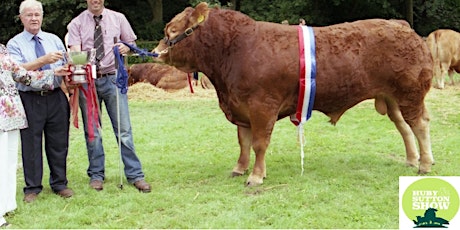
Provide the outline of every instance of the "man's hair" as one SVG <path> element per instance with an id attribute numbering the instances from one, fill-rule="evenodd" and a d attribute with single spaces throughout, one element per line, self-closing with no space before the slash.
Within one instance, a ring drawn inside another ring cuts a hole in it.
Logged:
<path id="1" fill-rule="evenodd" d="M 19 14 L 22 14 L 25 9 L 27 8 L 38 7 L 41 11 L 43 14 L 43 8 L 42 3 L 36 0 L 24 0 L 20 5 L 19 10 Z"/>

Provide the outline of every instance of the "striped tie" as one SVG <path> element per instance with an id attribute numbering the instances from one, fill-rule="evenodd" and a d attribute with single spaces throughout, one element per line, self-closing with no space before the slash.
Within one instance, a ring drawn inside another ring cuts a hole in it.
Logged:
<path id="1" fill-rule="evenodd" d="M 38 36 L 36 34 L 33 38 L 35 42 L 35 51 L 37 58 L 38 58 L 45 55 L 46 54 L 42 45 L 40 41 Z M 48 64 L 45 65 L 38 69 L 40 70 L 51 69 L 50 65 Z"/>
<path id="2" fill-rule="evenodd" d="M 102 15 L 98 16 L 93 16 L 96 25 L 94 35 L 94 47 L 96 50 L 96 64 L 99 68 L 99 63 L 101 59 L 105 56 L 104 49 L 103 38 L 102 29 L 100 25 L 100 22 L 102 18 Z"/>

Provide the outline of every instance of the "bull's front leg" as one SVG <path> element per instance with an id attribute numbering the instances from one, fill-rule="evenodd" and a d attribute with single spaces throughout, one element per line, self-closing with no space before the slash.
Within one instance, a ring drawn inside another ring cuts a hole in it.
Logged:
<path id="1" fill-rule="evenodd" d="M 275 121 L 274 119 L 272 122 L 252 124 L 252 143 L 253 149 L 255 153 L 255 160 L 254 167 L 252 172 L 249 176 L 246 182 L 246 186 L 255 186 L 259 185 L 263 183 L 263 179 L 266 178 L 266 173 L 265 154 L 270 142 L 271 135 Z"/>
<path id="2" fill-rule="evenodd" d="M 238 134 L 238 139 L 240 147 L 240 155 L 236 165 L 233 169 L 232 174 L 233 177 L 242 175 L 248 170 L 250 159 L 250 152 L 252 145 L 252 133 L 250 128 L 246 128 L 241 126 L 238 126 L 237 130 Z"/>
<path id="3" fill-rule="evenodd" d="M 454 77 L 454 73 L 455 71 L 451 69 L 448 70 L 448 74 L 450 81 L 450 83 L 453 87 L 455 84 Z"/>
<path id="4" fill-rule="evenodd" d="M 260 153 L 256 153 L 256 158 L 253 170 L 251 174 L 249 176 L 246 182 L 246 186 L 255 186 L 263 184 L 263 179 L 266 178 L 266 174 L 265 155 L 265 150 L 263 153 L 259 152 Z"/>

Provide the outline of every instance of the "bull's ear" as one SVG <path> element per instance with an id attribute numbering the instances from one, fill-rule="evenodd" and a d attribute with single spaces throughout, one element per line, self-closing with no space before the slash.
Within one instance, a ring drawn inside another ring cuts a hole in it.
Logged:
<path id="1" fill-rule="evenodd" d="M 195 9 L 192 14 L 190 19 L 192 22 L 194 26 L 195 26 L 201 23 L 207 19 L 208 17 L 209 11 L 208 4 L 205 2 L 200 2 L 195 8 Z"/>

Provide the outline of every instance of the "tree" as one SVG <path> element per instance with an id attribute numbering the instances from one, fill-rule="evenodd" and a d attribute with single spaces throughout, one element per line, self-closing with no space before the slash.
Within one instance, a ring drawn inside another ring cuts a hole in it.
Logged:
<path id="1" fill-rule="evenodd" d="M 423 36 L 427 36 L 431 32 L 437 29 L 444 28 L 453 29 L 460 33 L 460 0 L 453 0 L 431 1 L 415 0 L 414 9 L 414 28 L 417 32 Z"/>
<path id="2" fill-rule="evenodd" d="M 369 18 L 389 18 L 406 19 L 418 33 L 424 36 L 436 29 L 443 28 L 449 28 L 460 32 L 460 0 L 439 0 L 435 1 L 417 0 L 368 0 L 364 1 L 348 0 L 326 0 L 322 1 L 310 0 L 184 0 L 167 1 L 159 0 L 132 0 L 128 1 L 122 0 L 111 0 L 105 2 L 107 7 L 125 14 L 133 27 L 140 40 L 158 40 L 162 38 L 164 25 L 187 6 L 194 6 L 201 1 L 206 1 L 211 4 L 238 10 L 257 20 L 269 21 L 278 23 L 286 19 L 292 24 L 297 24 L 300 17 L 304 18 L 308 25 L 321 26 Z M 43 29 L 63 37 L 67 31 L 66 27 L 70 20 L 86 9 L 86 0 L 41 0 L 43 4 L 45 13 L 43 23 Z M 24 30 L 17 16 L 21 0 L 2 0 L 2 13 L 0 17 L 0 42 L 4 44 L 13 36 Z"/>
<path id="3" fill-rule="evenodd" d="M 18 1 L 16 0 L 3 0 L 2 3 L 2 11 L 0 23 L 0 43 L 4 44 L 13 36 L 21 31 L 22 26 L 21 24 L 18 16 L 19 12 Z"/>
<path id="4" fill-rule="evenodd" d="M 405 0 L 406 4 L 405 3 L 406 7 L 406 19 L 409 23 L 411 26 L 412 28 L 414 24 L 413 17 L 413 0 Z"/>
<path id="5" fill-rule="evenodd" d="M 163 4 L 162 0 L 148 0 L 149 5 L 150 5 L 152 16 L 153 16 L 152 21 L 154 23 L 162 23 L 163 21 Z"/>

